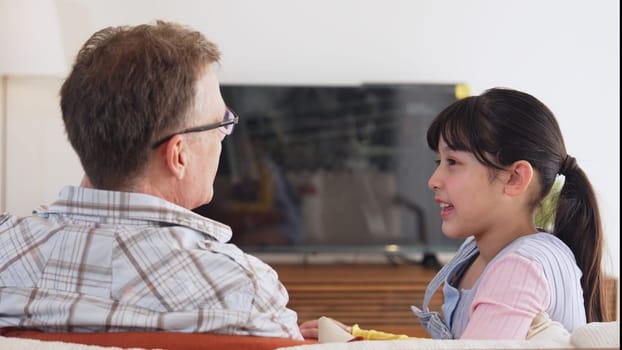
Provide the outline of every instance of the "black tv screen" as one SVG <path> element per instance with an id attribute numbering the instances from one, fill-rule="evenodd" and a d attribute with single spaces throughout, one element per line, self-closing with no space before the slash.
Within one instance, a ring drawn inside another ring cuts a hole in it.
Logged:
<path id="1" fill-rule="evenodd" d="M 248 252 L 385 252 L 389 249 L 411 252 L 453 251 L 463 242 L 446 238 L 441 231 L 440 211 L 426 182 L 435 168 L 436 155 L 427 147 L 426 130 L 432 119 L 445 107 L 456 100 L 456 84 L 367 84 L 348 86 L 225 85 L 220 86 L 225 103 L 239 115 L 239 122 L 233 134 L 225 139 L 215 186 L 215 196 L 210 204 L 197 208 L 196 212 L 229 225 L 233 231 L 232 241 Z"/>

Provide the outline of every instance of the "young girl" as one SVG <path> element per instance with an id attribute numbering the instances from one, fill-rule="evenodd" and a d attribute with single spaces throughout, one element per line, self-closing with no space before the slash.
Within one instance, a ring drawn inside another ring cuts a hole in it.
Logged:
<path id="1" fill-rule="evenodd" d="M 598 208 L 593 190 L 586 176 L 573 157 L 567 154 L 559 126 L 552 112 L 532 95 L 509 89 L 493 88 L 480 95 L 458 100 L 440 113 L 429 127 L 427 135 L 428 145 L 439 154 L 438 167 L 428 181 L 439 205 L 443 231 L 448 237 L 467 238 L 456 254 L 441 270 L 428 286 L 422 309 L 412 308 L 433 338 L 444 339 L 525 339 L 534 318 L 543 312 L 571 332 L 588 322 L 606 320 L 601 271 L 602 231 Z M 553 232 L 546 232 L 535 224 L 535 212 L 541 202 L 550 191 L 559 174 L 565 177 L 558 200 Z M 431 297 L 442 284 L 444 299 L 441 315 L 428 309 Z M 317 321 L 308 321 L 300 325 L 303 337 L 317 336 Z"/>
<path id="2" fill-rule="evenodd" d="M 528 94 L 510 89 L 494 88 L 482 94 L 457 101 L 441 112 L 429 127 L 427 135 L 428 145 L 439 154 L 438 166 L 428 183 L 439 203 L 443 234 L 456 238 L 467 238 L 456 254 L 429 285 L 422 310 L 413 308 L 428 332 L 435 338 L 508 339 L 524 339 L 536 314 L 543 311 L 571 332 L 587 322 L 603 321 L 605 317 L 601 267 L 602 245 L 602 231 L 598 208 L 593 190 L 586 176 L 573 157 L 567 154 L 559 126 L 552 112 L 541 102 Z M 555 182 L 557 175 L 564 175 L 564 183 L 559 196 L 553 230 L 549 233 L 536 226 L 534 220 L 536 210 Z M 443 282 L 444 303 L 442 307 L 444 318 L 428 309 L 429 299 Z"/>

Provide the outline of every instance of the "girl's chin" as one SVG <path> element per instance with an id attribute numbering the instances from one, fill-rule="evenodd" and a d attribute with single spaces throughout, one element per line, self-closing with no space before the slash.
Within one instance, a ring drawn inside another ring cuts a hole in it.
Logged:
<path id="1" fill-rule="evenodd" d="M 448 227 L 448 225 L 443 224 L 442 229 L 442 231 L 446 237 L 454 239 L 460 239 L 465 238 L 469 236 L 469 234 L 465 233 L 460 230 L 457 230 L 451 227 Z"/>

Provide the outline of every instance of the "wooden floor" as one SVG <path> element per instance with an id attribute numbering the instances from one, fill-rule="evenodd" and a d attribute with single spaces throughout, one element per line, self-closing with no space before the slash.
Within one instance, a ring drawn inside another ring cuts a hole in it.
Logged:
<path id="1" fill-rule="evenodd" d="M 411 310 L 411 305 L 421 306 L 427 285 L 436 273 L 435 269 L 418 265 L 402 265 L 380 264 L 369 265 L 359 264 L 325 265 L 307 264 L 285 264 L 281 265 L 272 265 L 278 273 L 290 296 L 289 307 L 298 312 L 299 323 L 325 316 L 336 319 L 346 324 L 358 324 L 362 328 L 420 337 L 429 337 L 420 324 L 418 319 Z M 609 310 L 617 310 L 616 296 L 617 280 L 608 279 L 606 285 L 610 295 L 607 301 Z M 431 301 L 430 310 L 441 311 L 442 294 L 440 290 Z"/>

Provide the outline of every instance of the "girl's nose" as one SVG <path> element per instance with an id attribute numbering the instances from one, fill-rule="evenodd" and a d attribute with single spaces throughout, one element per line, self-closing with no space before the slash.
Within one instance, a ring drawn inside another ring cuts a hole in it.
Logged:
<path id="1" fill-rule="evenodd" d="M 428 186 L 431 190 L 435 191 L 439 189 L 440 187 L 440 181 L 437 173 L 438 171 L 438 167 L 432 174 L 429 179 L 428 182 Z"/>

